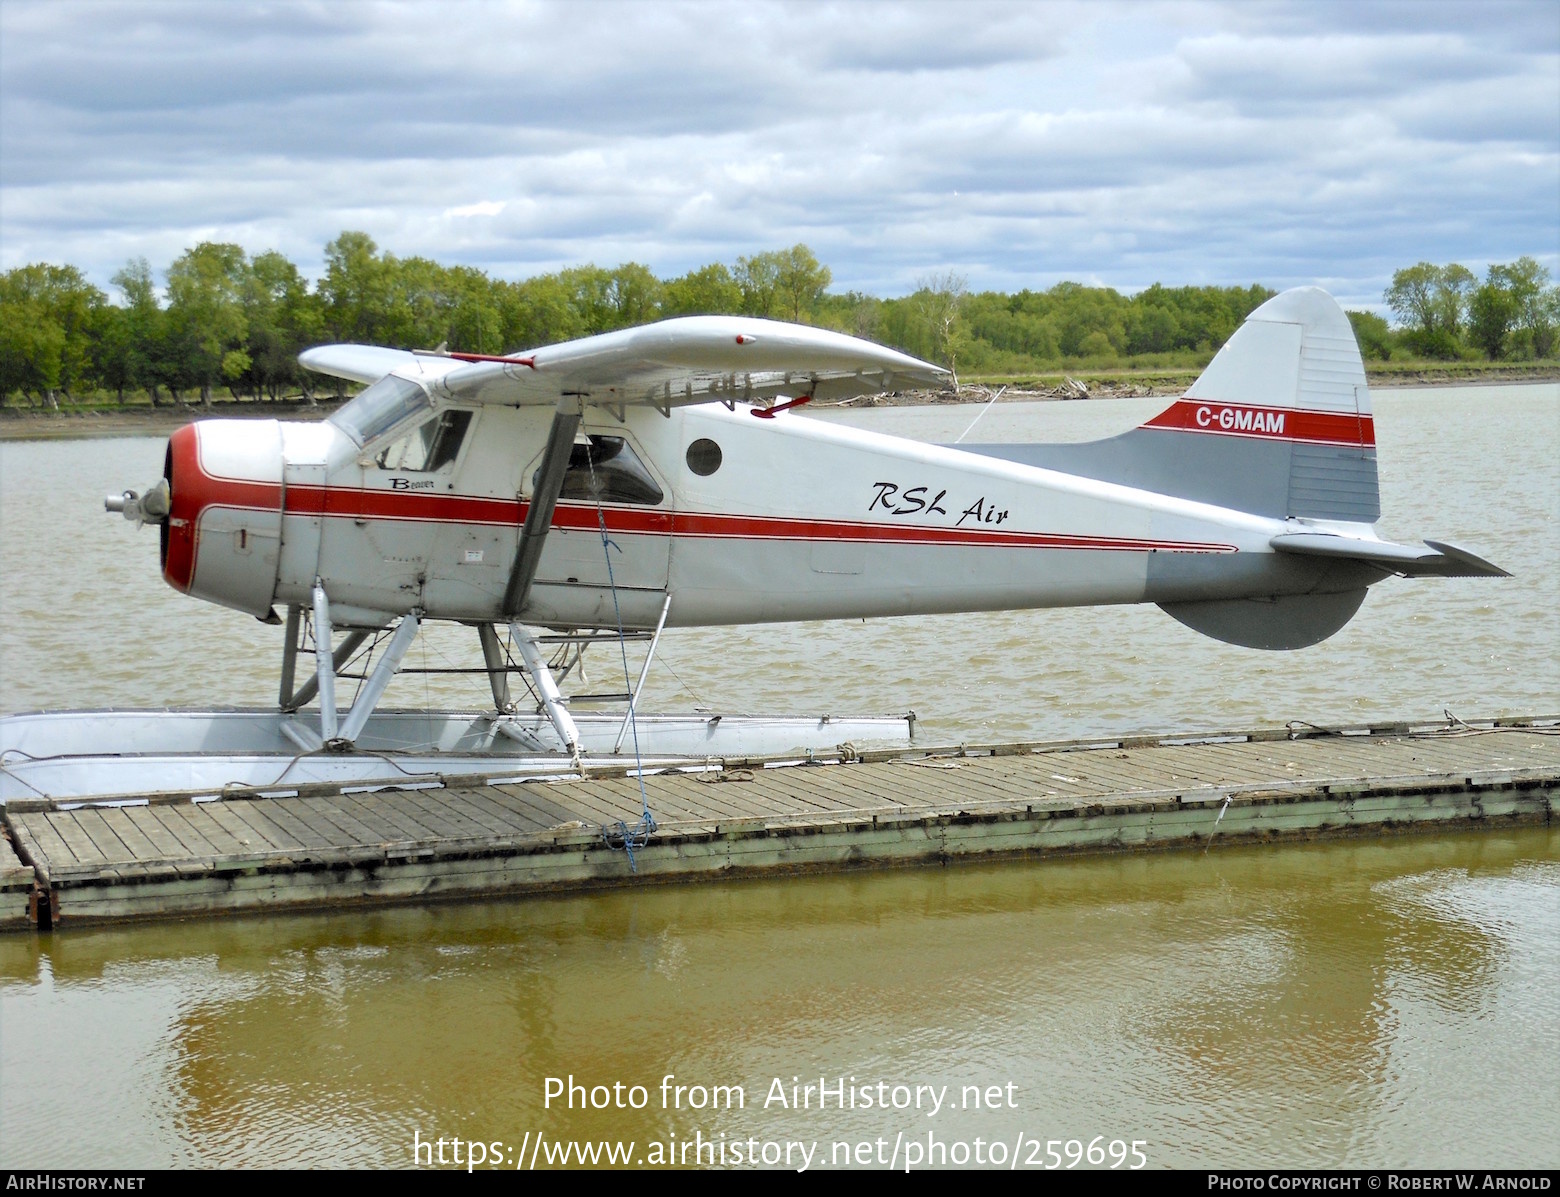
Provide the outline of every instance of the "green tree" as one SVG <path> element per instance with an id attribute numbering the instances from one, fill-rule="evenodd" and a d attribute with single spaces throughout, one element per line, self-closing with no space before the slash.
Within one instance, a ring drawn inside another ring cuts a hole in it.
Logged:
<path id="1" fill-rule="evenodd" d="M 448 272 L 454 305 L 449 314 L 449 345 L 467 352 L 497 354 L 504 350 L 504 321 L 497 289 L 484 272 L 463 265 Z"/>
<path id="2" fill-rule="evenodd" d="M 245 303 L 250 287 L 250 269 L 243 249 L 235 244 L 202 242 L 175 260 L 168 270 L 168 318 L 184 384 L 199 387 L 202 404 L 210 407 L 212 387 L 224 381 L 235 382 L 249 367 L 252 362 L 244 347 L 248 331 Z"/>
<path id="3" fill-rule="evenodd" d="M 522 282 L 502 285 L 495 297 L 501 318 L 503 343 L 511 350 L 536 348 L 580 337 L 586 332 L 583 316 L 575 304 L 572 288 L 557 273 L 530 278 Z"/>
<path id="4" fill-rule="evenodd" d="M 1390 359 L 1392 351 L 1392 339 L 1390 327 L 1384 318 L 1373 313 L 1361 311 L 1347 311 L 1347 315 L 1363 358 L 1385 361 Z"/>
<path id="5" fill-rule="evenodd" d="M 14 391 L 32 397 L 34 404 L 46 402 L 53 408 L 59 407 L 54 394 L 60 384 L 60 366 L 66 332 L 36 295 L 29 294 L 17 278 L 18 270 L 0 276 L 0 397 L 9 397 Z"/>
<path id="6" fill-rule="evenodd" d="M 326 272 L 318 287 L 324 302 L 327 327 L 336 339 L 353 342 L 387 343 L 386 334 L 390 325 L 392 260 L 380 257 L 377 245 L 366 232 L 344 231 L 325 247 Z"/>
<path id="7" fill-rule="evenodd" d="M 1544 358 L 1555 356 L 1556 330 L 1560 322 L 1560 289 L 1549 284 L 1550 272 L 1530 256 L 1523 256 L 1511 264 L 1490 267 L 1488 282 L 1508 293 L 1515 308 L 1512 331 L 1515 351 L 1518 356 Z"/>
<path id="8" fill-rule="evenodd" d="M 742 311 L 743 293 L 730 269 L 723 264 L 715 263 L 700 268 L 663 284 L 662 311 L 666 316 L 735 314 Z"/>
<path id="9" fill-rule="evenodd" d="M 1392 283 L 1384 293 L 1384 299 L 1405 327 L 1405 338 L 1416 352 L 1433 357 L 1454 358 L 1460 355 L 1460 341 L 1477 279 L 1467 268 L 1455 263 L 1443 267 L 1420 261 L 1415 266 L 1394 272 Z"/>
<path id="10" fill-rule="evenodd" d="M 769 252 L 747 257 L 739 257 L 733 275 L 742 295 L 742 314 L 767 318 L 775 315 L 778 299 L 781 259 L 779 253 Z"/>
<path id="11" fill-rule="evenodd" d="M 13 269 L 0 276 L 0 320 L 6 327 L 0 338 L 0 352 L 5 360 L 0 369 L 5 394 L 15 389 L 36 395 L 37 400 L 57 408 L 56 389 L 68 394 L 90 383 L 95 376 L 95 342 L 106 297 L 86 280 L 78 268 L 38 263 Z"/>
<path id="12" fill-rule="evenodd" d="M 1469 320 L 1469 339 L 1493 361 L 1504 356 L 1508 336 L 1515 324 L 1520 312 L 1518 301 L 1509 289 L 1501 285 L 1494 277 L 1496 268 L 1492 267 L 1489 280 L 1475 290 L 1470 303 Z"/>
<path id="13" fill-rule="evenodd" d="M 584 334 L 588 335 L 607 331 L 615 327 L 616 306 L 610 295 L 612 284 L 611 272 L 592 263 L 559 271 L 557 277 L 568 293 L 570 303 L 578 317 Z"/>
<path id="14" fill-rule="evenodd" d="M 318 340 L 323 330 L 323 309 L 294 263 L 278 251 L 267 251 L 253 257 L 243 299 L 248 331 L 245 352 L 249 358 L 248 379 L 258 395 L 268 395 L 272 400 L 279 399 L 284 388 L 300 384 L 303 372 L 297 362 L 297 354 Z"/>
<path id="15" fill-rule="evenodd" d="M 620 265 L 609 273 L 604 298 L 611 312 L 611 328 L 621 328 L 650 322 L 660 317 L 663 286 L 646 266 L 633 262 Z"/>
<path id="16" fill-rule="evenodd" d="M 962 317 L 962 309 L 968 293 L 966 277 L 950 272 L 920 279 L 917 291 L 910 297 L 911 306 L 925 329 L 925 341 L 934 360 L 944 363 L 957 377 L 957 358 L 967 339 L 966 331 Z"/>
<path id="17" fill-rule="evenodd" d="M 804 244 L 798 244 L 776 254 L 775 297 L 779 310 L 794 322 L 799 322 L 809 315 L 821 300 L 824 292 L 832 280 L 832 274 L 829 268 L 820 264 L 811 250 Z"/>
<path id="18" fill-rule="evenodd" d="M 122 395 L 125 388 L 146 390 L 153 405 L 159 405 L 159 384 L 165 381 L 168 373 L 166 315 L 159 301 L 151 267 L 143 256 L 129 260 L 110 280 L 123 296 L 112 344 L 104 355 L 113 363 L 104 374 Z"/>

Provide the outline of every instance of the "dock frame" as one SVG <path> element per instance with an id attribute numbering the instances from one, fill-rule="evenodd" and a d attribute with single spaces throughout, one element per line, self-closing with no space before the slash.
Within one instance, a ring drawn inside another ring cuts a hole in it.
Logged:
<path id="1" fill-rule="evenodd" d="M 373 793 L 320 784 L 283 797 L 231 792 L 211 801 L 164 795 L 155 802 L 11 801 L 0 815 L 0 926 L 23 930 L 119 921 L 582 890 L 601 887 L 1003 858 L 1219 846 L 1417 831 L 1552 823 L 1560 779 L 1560 716 L 1325 729 L 1304 725 L 1236 732 L 860 752 L 849 746 L 809 758 L 712 760 L 644 777 L 658 830 L 632 860 L 606 842 L 602 829 L 640 815 L 640 783 L 629 768 L 594 771 L 580 779 L 527 782 L 499 775 Z"/>

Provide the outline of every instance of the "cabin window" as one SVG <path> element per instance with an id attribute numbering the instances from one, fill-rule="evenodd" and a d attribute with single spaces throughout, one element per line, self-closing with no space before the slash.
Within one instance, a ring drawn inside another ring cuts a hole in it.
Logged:
<path id="1" fill-rule="evenodd" d="M 422 385 L 390 374 L 369 387 L 329 418 L 355 439 L 363 447 L 410 417 L 432 407 L 427 394 Z"/>
<path id="2" fill-rule="evenodd" d="M 631 446 L 621 437 L 590 435 L 586 441 L 574 443 L 559 498 L 591 502 L 657 505 L 663 501 L 663 492 Z M 533 487 L 539 474 L 533 476 Z"/>
<path id="3" fill-rule="evenodd" d="M 401 472 L 436 472 L 452 465 L 457 457 L 472 419 L 470 411 L 450 410 L 422 424 L 405 436 L 391 443 L 375 460 L 379 468 Z"/>
<path id="4" fill-rule="evenodd" d="M 702 477 L 711 475 L 719 469 L 723 458 L 722 451 L 717 443 L 707 438 L 699 438 L 690 444 L 686 453 L 686 461 L 689 469 L 695 474 Z"/>

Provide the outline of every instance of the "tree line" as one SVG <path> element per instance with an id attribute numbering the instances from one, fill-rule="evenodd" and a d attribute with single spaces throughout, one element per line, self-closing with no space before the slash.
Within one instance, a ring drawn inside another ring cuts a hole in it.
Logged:
<path id="1" fill-rule="evenodd" d="M 329 340 L 500 354 L 679 315 L 736 313 L 809 323 L 876 340 L 967 373 L 1020 374 L 1079 367 L 1195 367 L 1207 361 L 1252 309 L 1275 293 L 1266 287 L 1152 287 L 1128 297 L 1112 289 L 1065 282 L 1043 291 L 970 293 L 963 277 L 951 273 L 923 278 L 912 295 L 893 299 L 828 291 L 833 275 L 805 244 L 708 265 L 665 280 L 637 262 L 606 268 L 588 264 L 515 282 L 491 278 L 479 269 L 384 253 L 366 233 L 347 230 L 325 247 L 325 274 L 313 284 L 279 251 L 250 255 L 239 245 L 202 241 L 168 266 L 162 290 L 145 258 L 133 259 L 112 277 L 113 300 L 71 265 L 32 264 L 0 274 L 0 397 L 53 406 L 63 396 L 146 394 L 153 404 L 211 398 L 221 388 L 238 397 L 275 400 L 339 385 L 299 368 L 298 352 Z M 1350 314 L 1367 357 L 1551 357 L 1560 316 L 1560 291 L 1531 257 L 1507 266 L 1492 267 L 1483 285 L 1465 267 L 1422 264 L 1397 273 L 1384 298 L 1401 323 L 1397 330 L 1368 312 Z"/>

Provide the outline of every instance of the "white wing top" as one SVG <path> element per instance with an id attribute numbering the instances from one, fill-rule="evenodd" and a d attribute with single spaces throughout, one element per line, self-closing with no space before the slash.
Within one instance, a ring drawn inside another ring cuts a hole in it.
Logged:
<path id="1" fill-rule="evenodd" d="M 942 368 L 864 340 L 813 327 L 739 316 L 694 316 L 592 336 L 494 360 L 463 360 L 455 355 L 418 353 L 360 345 L 328 345 L 305 351 L 298 359 L 307 369 L 368 384 L 393 373 L 424 385 L 436 399 L 519 406 L 549 405 L 576 395 L 593 404 L 612 406 L 647 404 L 661 409 L 716 400 L 768 404 L 781 397 L 843 398 L 901 387 L 939 385 L 949 374 Z"/>

